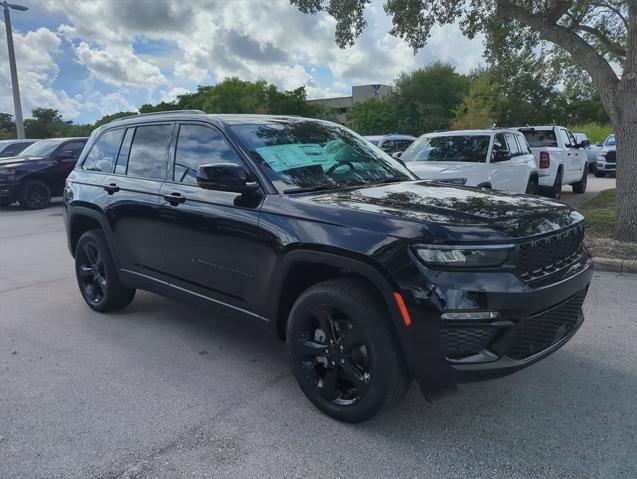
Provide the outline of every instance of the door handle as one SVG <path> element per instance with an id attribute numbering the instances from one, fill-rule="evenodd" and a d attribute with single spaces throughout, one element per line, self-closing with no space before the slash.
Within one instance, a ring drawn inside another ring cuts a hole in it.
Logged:
<path id="1" fill-rule="evenodd" d="M 163 195 L 164 199 L 170 203 L 171 205 L 175 206 L 186 201 L 185 197 L 179 193 L 171 193 L 173 194 L 169 194 Z"/>
<path id="2" fill-rule="evenodd" d="M 111 183 L 111 184 L 102 186 L 105 191 L 107 191 L 109 195 L 112 195 L 114 193 L 119 191 L 120 189 L 115 183 Z"/>

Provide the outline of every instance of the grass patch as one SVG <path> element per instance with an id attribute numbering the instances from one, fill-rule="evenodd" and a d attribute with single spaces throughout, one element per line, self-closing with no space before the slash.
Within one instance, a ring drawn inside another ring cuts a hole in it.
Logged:
<path id="1" fill-rule="evenodd" d="M 615 229 L 616 219 L 617 193 L 615 189 L 604 191 L 583 206 L 579 210 L 585 217 L 586 236 L 585 241 L 586 246 L 595 257 L 601 257 L 628 260 L 637 260 L 637 243 L 620 242 L 612 238 Z"/>
<path id="2" fill-rule="evenodd" d="M 585 224 L 587 232 L 592 235 L 599 236 L 611 237 L 615 229 L 616 217 L 617 194 L 616 189 L 612 189 L 604 191 L 587 203 L 578 210 L 585 216 Z"/>
<path id="3" fill-rule="evenodd" d="M 609 134 L 613 133 L 613 129 L 612 125 L 608 124 L 596 123 L 592 122 L 582 124 L 568 125 L 568 128 L 574 133 L 585 133 L 592 144 L 598 143 L 603 143 Z"/>

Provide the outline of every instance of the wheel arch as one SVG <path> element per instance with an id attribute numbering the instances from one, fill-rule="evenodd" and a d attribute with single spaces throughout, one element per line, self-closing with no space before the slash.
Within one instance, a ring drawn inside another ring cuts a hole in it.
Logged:
<path id="1" fill-rule="evenodd" d="M 399 309 L 395 302 L 393 294 L 397 289 L 378 267 L 370 264 L 364 260 L 329 252 L 301 249 L 287 253 L 279 262 L 272 277 L 272 283 L 268 291 L 268 316 L 273 318 L 279 338 L 284 339 L 286 326 L 289 313 L 294 303 L 303 291 L 314 285 L 327 280 L 342 277 L 356 277 L 374 293 L 380 296 L 394 325 L 398 324 L 402 321 Z"/>
<path id="2" fill-rule="evenodd" d="M 108 223 L 102 212 L 83 206 L 73 206 L 69 214 L 69 223 L 68 236 L 69 248 L 73 256 L 75 256 L 75 248 L 80 237 L 87 231 L 91 229 L 102 229 L 112 256 L 117 265 L 117 258 L 113 253 L 111 233 Z"/>

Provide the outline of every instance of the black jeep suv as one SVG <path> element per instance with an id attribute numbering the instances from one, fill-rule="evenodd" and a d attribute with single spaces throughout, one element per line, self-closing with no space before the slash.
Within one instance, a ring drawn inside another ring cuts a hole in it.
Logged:
<path id="1" fill-rule="evenodd" d="M 17 156 L 0 159 L 0 206 L 7 206 L 18 200 L 21 206 L 28 209 L 40 209 L 48 206 L 52 196 L 58 196 L 62 194 L 66 178 L 73 169 L 87 141 L 87 138 L 57 138 L 37 141 L 26 148 Z"/>
<path id="2" fill-rule="evenodd" d="M 303 392 L 317 407 L 332 417 L 351 422 L 365 420 L 397 400 L 414 377 L 426 395 L 464 382 L 505 376 L 538 361 L 568 342 L 583 321 L 582 306 L 592 274 L 591 258 L 583 246 L 583 216 L 561 202 L 529 196 L 502 194 L 417 180 L 409 170 L 356 134 L 337 124 L 304 118 L 251 115 L 209 115 L 191 110 L 122 118 L 94 131 L 74 171 L 68 177 L 64 194 L 65 218 L 69 248 L 75 259 L 78 285 L 86 304 L 100 313 L 124 307 L 132 301 L 137 288 L 202 304 L 260 324 L 286 339 L 292 370 Z"/>

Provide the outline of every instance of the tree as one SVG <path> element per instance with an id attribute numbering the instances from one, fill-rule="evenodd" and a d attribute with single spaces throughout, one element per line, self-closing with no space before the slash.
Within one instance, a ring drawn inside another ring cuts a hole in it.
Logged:
<path id="1" fill-rule="evenodd" d="M 386 100 L 380 100 L 375 98 L 371 98 L 363 102 L 358 103 L 353 106 L 349 114 L 348 126 L 357 132 L 362 135 L 387 134 L 397 131 L 397 123 L 395 115 L 395 104 L 390 99 Z"/>
<path id="2" fill-rule="evenodd" d="M 495 124 L 499 124 L 498 119 L 501 111 L 509 102 L 500 89 L 500 85 L 493 81 L 491 74 L 485 71 L 478 74 L 472 82 L 468 93 L 455 111 L 455 118 L 451 125 L 453 129 L 483 129 L 490 128 Z"/>
<path id="3" fill-rule="evenodd" d="M 11 114 L 7 113 L 0 113 L 0 139 L 12 139 L 16 137 L 16 128 L 15 123 Z"/>
<path id="4" fill-rule="evenodd" d="M 117 119 L 136 115 L 136 112 L 120 112 L 116 113 L 103 116 L 101 119 L 97 120 L 93 126 L 93 128 L 98 128 L 98 127 Z"/>
<path id="5" fill-rule="evenodd" d="M 637 108 L 635 104 L 637 96 L 637 0 L 473 0 L 469 2 L 462 0 L 386 0 L 384 10 L 392 17 L 393 27 L 390 33 L 406 40 L 415 49 L 423 47 L 435 25 L 459 22 L 464 32 L 471 38 L 481 31 L 486 34 L 488 50 L 498 51 L 512 45 L 519 48 L 550 44 L 555 54 L 565 56 L 579 69 L 587 73 L 615 129 L 617 144 L 617 177 L 618 203 L 616 239 L 637 241 Z M 364 12 L 370 0 L 343 1 L 339 0 L 290 0 L 304 13 L 325 11 L 336 19 L 336 42 L 340 47 L 351 46 L 366 26 Z"/>
<path id="6" fill-rule="evenodd" d="M 410 74 L 403 73 L 397 78 L 391 100 L 396 103 L 397 131 L 417 135 L 449 127 L 454 115 L 454 111 L 462 101 L 469 88 L 470 81 L 467 77 L 457 73 L 452 65 L 437 63 L 433 63 L 424 68 L 417 70 Z"/>

